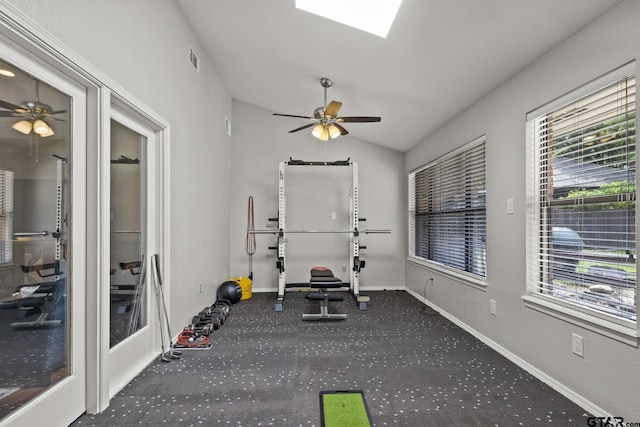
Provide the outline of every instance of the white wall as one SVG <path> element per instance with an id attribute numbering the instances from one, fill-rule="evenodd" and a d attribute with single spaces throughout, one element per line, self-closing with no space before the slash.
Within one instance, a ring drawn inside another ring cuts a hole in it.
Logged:
<path id="1" fill-rule="evenodd" d="M 172 330 L 180 330 L 201 307 L 203 301 L 215 300 L 215 289 L 205 287 L 202 295 L 198 294 L 200 283 L 229 276 L 228 226 L 229 212 L 221 201 L 228 201 L 230 177 L 229 139 L 224 133 L 224 117 L 231 117 L 231 97 L 176 5 L 170 0 L 114 0 L 105 2 L 77 0 L 54 1 L 44 0 L 10 0 L 15 6 L 115 82 L 151 108 L 171 124 L 171 277 L 165 277 L 166 286 L 171 289 Z M 188 61 L 188 50 L 191 45 L 200 56 L 200 73 L 196 72 Z"/>
<path id="2" fill-rule="evenodd" d="M 640 352 L 637 347 L 619 342 L 524 307 L 521 297 L 525 294 L 525 113 L 611 70 L 640 56 L 640 1 L 629 0 L 597 19 L 578 33 L 419 144 L 405 154 L 405 173 L 483 134 L 487 134 L 487 196 L 488 234 L 487 238 L 488 286 L 485 292 L 408 263 L 405 267 L 407 286 L 419 295 L 423 294 L 425 280 L 434 276 L 435 285 L 428 289 L 428 299 L 454 317 L 548 377 L 567 392 L 615 416 L 623 416 L 627 422 L 640 420 L 638 401 L 640 394 Z M 585 344 L 584 359 L 572 354 L 571 333 L 583 335 Z M 514 199 L 515 211 L 513 215 L 506 215 L 506 201 L 509 197 Z M 497 303 L 497 317 L 489 314 L 489 302 L 493 298 Z"/>
<path id="3" fill-rule="evenodd" d="M 248 258 L 244 249 L 247 224 L 247 198 L 254 196 L 256 230 L 277 226 L 266 221 L 271 217 L 278 217 L 278 164 L 290 158 L 311 161 L 329 161 L 350 159 L 359 165 L 359 215 L 368 220 L 362 225 L 370 229 L 391 229 L 391 234 L 370 234 L 361 236 L 361 244 L 367 246 L 360 257 L 368 262 L 360 277 L 362 289 L 380 289 L 404 286 L 405 197 L 403 167 L 403 157 L 401 153 L 348 136 L 324 143 L 311 136 L 310 129 L 291 134 L 286 132 L 304 124 L 301 120 L 273 116 L 272 112 L 234 99 L 231 153 L 232 168 L 229 207 L 232 213 L 230 219 L 230 262 L 232 275 L 249 275 Z M 351 182 L 349 174 L 323 168 L 302 172 L 290 167 L 286 176 L 288 229 L 318 230 L 327 229 L 348 229 L 348 198 Z M 291 236 L 287 258 L 287 282 L 308 282 L 309 269 L 318 264 L 328 263 L 336 275 L 345 281 L 349 279 L 348 272 L 342 272 L 342 266 L 348 266 L 348 242 L 341 246 L 340 239 L 348 236 L 307 234 Z M 277 275 L 275 267 L 275 252 L 267 249 L 276 242 L 275 237 L 261 234 L 257 239 L 257 251 L 253 258 L 254 291 L 275 291 L 277 287 Z M 327 203 L 320 203 L 304 191 L 318 193 Z M 327 256 L 326 250 L 340 251 L 340 255 Z M 337 221 L 330 221 L 331 211 L 337 212 Z M 375 126 L 375 124 L 354 124 L 351 126 Z"/>

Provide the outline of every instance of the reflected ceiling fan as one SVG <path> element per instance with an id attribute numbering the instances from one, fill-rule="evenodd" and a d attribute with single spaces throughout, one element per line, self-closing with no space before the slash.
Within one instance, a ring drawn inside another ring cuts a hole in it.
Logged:
<path id="1" fill-rule="evenodd" d="M 36 80 L 36 97 L 35 101 L 25 101 L 20 106 L 6 101 L 0 100 L 0 108 L 7 110 L 9 111 L 0 110 L 0 117 L 8 117 L 21 119 L 12 125 L 13 129 L 26 135 L 34 133 L 42 137 L 48 137 L 54 135 L 54 132 L 47 120 L 65 121 L 52 116 L 59 114 L 64 113 L 68 110 L 53 110 L 50 106 L 39 101 L 39 80 Z"/>
<path id="2" fill-rule="evenodd" d="M 324 90 L 324 103 L 322 107 L 316 108 L 312 117 L 308 116 L 294 115 L 274 113 L 273 115 L 279 116 L 301 118 L 314 121 L 313 122 L 287 132 L 292 133 L 314 126 L 311 134 L 322 141 L 327 141 L 329 138 L 334 139 L 342 135 L 347 135 L 349 132 L 340 123 L 346 123 L 381 122 L 381 117 L 361 116 L 351 116 L 339 117 L 338 113 L 343 103 L 336 101 L 332 101 L 327 105 L 327 89 L 333 85 L 331 80 L 323 77 L 319 80 Z"/>

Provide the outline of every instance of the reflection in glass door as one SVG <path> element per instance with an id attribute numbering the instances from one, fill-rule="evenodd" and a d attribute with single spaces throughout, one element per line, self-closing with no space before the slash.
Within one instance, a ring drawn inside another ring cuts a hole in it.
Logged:
<path id="1" fill-rule="evenodd" d="M 71 150 L 70 123 L 71 98 L 36 78 L 0 60 L 0 68 L 10 67 L 11 74 L 0 74 L 0 344 L 3 349 L 0 353 L 0 420 L 55 384 L 71 374 L 70 341 L 71 331 L 70 312 L 71 277 L 69 273 L 70 263 L 70 157 Z"/>
<path id="2" fill-rule="evenodd" d="M 145 256 L 146 237 L 145 228 L 146 207 L 145 156 L 146 139 L 134 131 L 111 119 L 111 161 L 110 204 L 111 227 L 110 246 L 110 347 L 113 347 L 146 325 L 146 304 L 145 279 L 148 262 Z"/>

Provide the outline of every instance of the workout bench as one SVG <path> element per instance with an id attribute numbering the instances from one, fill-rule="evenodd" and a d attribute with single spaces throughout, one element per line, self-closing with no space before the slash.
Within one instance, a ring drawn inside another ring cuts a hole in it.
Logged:
<path id="1" fill-rule="evenodd" d="M 329 313 L 329 301 L 343 301 L 345 296 L 332 294 L 328 289 L 335 289 L 344 287 L 342 280 L 335 277 L 330 269 L 323 267 L 315 267 L 311 269 L 311 276 L 309 284 L 311 288 L 317 288 L 320 292 L 310 293 L 306 296 L 309 300 L 320 301 L 320 313 L 303 313 L 302 320 L 343 320 L 347 318 L 347 313 Z"/>

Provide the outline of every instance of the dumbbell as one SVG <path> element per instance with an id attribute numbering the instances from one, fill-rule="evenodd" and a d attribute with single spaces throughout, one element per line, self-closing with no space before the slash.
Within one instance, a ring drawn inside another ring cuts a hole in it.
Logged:
<path id="1" fill-rule="evenodd" d="M 192 322 L 189 328 L 200 334 L 207 336 L 214 330 L 219 328 L 220 325 L 219 322 L 216 324 L 208 321 L 200 314 L 192 317 Z"/>
<path id="2" fill-rule="evenodd" d="M 212 330 L 211 326 L 210 324 L 204 325 L 204 326 L 191 324 L 185 327 L 184 331 L 189 331 L 193 333 L 194 338 L 196 338 L 200 336 L 207 336 L 211 334 Z"/>
<path id="3" fill-rule="evenodd" d="M 213 330 L 213 324 L 209 323 L 198 314 L 191 319 L 191 324 L 184 329 L 189 329 L 193 330 L 196 334 L 205 335 L 209 335 Z"/>
<path id="4" fill-rule="evenodd" d="M 201 319 L 201 323 L 211 323 L 214 325 L 214 329 L 217 329 L 224 324 L 225 319 L 223 314 L 220 309 L 213 309 L 207 305 L 199 314 Z"/>
<path id="5" fill-rule="evenodd" d="M 199 313 L 202 314 L 206 319 L 210 319 L 215 318 L 219 319 L 221 326 L 224 322 L 225 318 L 224 314 L 220 309 L 211 307 L 212 306 L 207 306 L 203 308 L 203 310 Z"/>
<path id="6" fill-rule="evenodd" d="M 220 308 L 224 314 L 225 316 L 225 320 L 229 317 L 232 305 L 230 301 L 226 299 L 220 299 L 210 306 L 213 308 Z"/>
<path id="7" fill-rule="evenodd" d="M 200 319 L 200 324 L 211 324 L 214 330 L 217 330 L 224 323 L 220 317 L 218 313 L 213 313 L 206 307 L 197 315 Z"/>
<path id="8" fill-rule="evenodd" d="M 211 313 L 212 316 L 216 316 L 219 318 L 221 326 L 226 322 L 227 316 L 223 309 L 216 307 L 213 308 L 209 307 L 208 309 Z"/>

